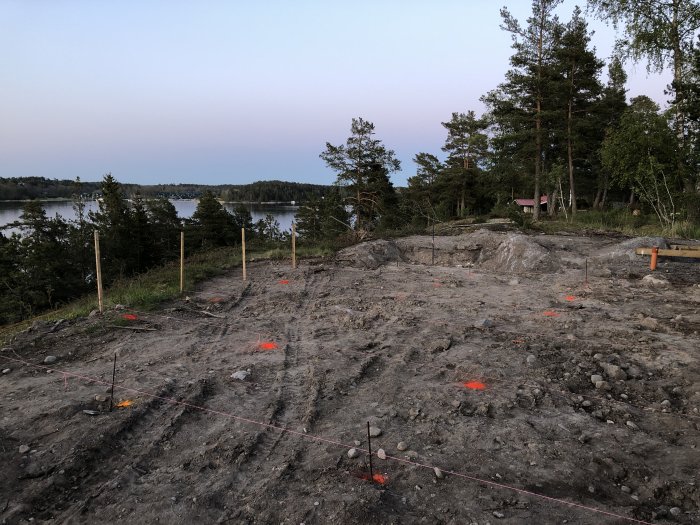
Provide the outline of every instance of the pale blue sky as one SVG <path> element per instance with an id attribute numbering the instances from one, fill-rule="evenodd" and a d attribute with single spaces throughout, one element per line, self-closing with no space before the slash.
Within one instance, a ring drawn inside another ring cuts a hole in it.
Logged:
<path id="1" fill-rule="evenodd" d="M 439 122 L 448 120 L 453 111 L 483 110 L 478 98 L 503 80 L 511 52 L 509 35 L 499 29 L 499 9 L 505 4 L 522 22 L 529 15 L 531 1 L 449 0 L 257 1 L 0 0 L 0 66 L 3 82 L 0 104 L 0 177 L 25 176 L 97 180 L 108 170 L 120 181 L 150 184 L 171 182 L 238 183 L 274 179 L 331 184 L 336 179 L 318 157 L 326 142 L 341 143 L 348 136 L 351 118 L 360 116 L 376 124 L 377 136 L 401 158 L 404 170 L 391 178 L 399 186 L 416 171 L 411 157 L 421 150 L 438 154 L 446 134 Z M 669 74 L 647 76 L 644 64 L 628 65 L 630 95 L 647 94 L 662 103 Z M 613 48 L 614 30 L 591 20 L 599 56 L 607 57 Z M 576 2 L 567 0 L 560 13 L 567 21 Z"/>

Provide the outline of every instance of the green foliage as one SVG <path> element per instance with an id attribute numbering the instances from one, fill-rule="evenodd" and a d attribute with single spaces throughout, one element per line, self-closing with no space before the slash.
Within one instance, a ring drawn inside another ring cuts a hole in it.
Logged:
<path id="1" fill-rule="evenodd" d="M 301 238 L 312 241 L 329 241 L 337 238 L 351 229 L 348 214 L 339 191 L 330 192 L 325 198 L 313 199 L 299 208 L 296 215 L 297 231 Z"/>
<path id="2" fill-rule="evenodd" d="M 642 201 L 651 206 L 661 222 L 666 226 L 672 226 L 676 212 L 675 204 L 680 190 L 680 181 L 676 170 L 675 138 L 664 117 L 658 113 L 659 107 L 648 98 L 643 96 L 633 99 L 630 107 L 622 116 L 619 126 L 606 137 L 601 153 L 604 166 L 611 174 L 613 181 L 619 185 L 631 187 L 640 197 Z"/>
<path id="3" fill-rule="evenodd" d="M 383 215 L 391 214 L 392 210 L 386 206 L 392 199 L 391 194 L 394 190 L 388 178 L 389 173 L 400 170 L 400 163 L 393 151 L 386 148 L 380 140 L 373 138 L 375 125 L 361 118 L 352 118 L 351 134 L 344 145 L 335 146 L 326 142 L 326 150 L 319 155 L 326 165 L 337 173 L 337 184 L 347 186 L 350 191 L 348 198 L 353 211 L 356 229 L 372 229 Z"/>
<path id="4" fill-rule="evenodd" d="M 200 198 L 196 209 L 190 221 L 193 241 L 201 248 L 208 248 L 231 245 L 240 240 L 241 234 L 234 218 L 222 205 L 211 192 L 207 191 Z"/>

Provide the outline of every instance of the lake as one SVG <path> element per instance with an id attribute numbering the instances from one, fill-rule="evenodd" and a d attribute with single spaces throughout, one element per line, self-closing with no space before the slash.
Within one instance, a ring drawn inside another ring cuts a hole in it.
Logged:
<path id="1" fill-rule="evenodd" d="M 291 231 L 291 225 L 294 220 L 298 206 L 270 204 L 244 204 L 250 211 L 254 223 L 268 214 L 274 216 L 283 231 Z M 68 221 L 76 218 L 72 201 L 40 201 L 48 217 L 59 215 Z M 23 202 L 9 201 L 0 201 L 0 227 L 13 222 L 19 220 L 24 204 Z M 188 218 L 192 216 L 196 209 L 198 201 L 194 200 L 172 200 L 180 218 Z M 86 201 L 86 210 L 97 210 L 97 201 Z M 238 203 L 223 203 L 224 207 L 231 213 L 237 207 Z M 13 229 L 2 230 L 7 237 L 12 233 Z"/>

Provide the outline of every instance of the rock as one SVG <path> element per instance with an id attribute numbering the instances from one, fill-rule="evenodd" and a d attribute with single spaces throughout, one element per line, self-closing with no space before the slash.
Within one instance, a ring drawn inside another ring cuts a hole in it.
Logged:
<path id="1" fill-rule="evenodd" d="M 30 447 L 26 445 L 22 445 L 20 446 L 19 447 L 19 453 L 21 454 L 25 454 L 29 452 L 30 451 Z"/>
<path id="2" fill-rule="evenodd" d="M 682 510 L 681 509 L 677 507 L 674 507 L 669 510 L 669 512 L 675 517 L 677 517 L 681 515 L 682 514 Z"/>
<path id="3" fill-rule="evenodd" d="M 244 381 L 250 374 L 250 370 L 241 370 L 234 373 L 230 376 L 233 379 Z"/>
<path id="4" fill-rule="evenodd" d="M 114 306 L 114 310 L 125 310 L 126 308 L 126 306 L 122 304 L 117 304 Z"/>
<path id="5" fill-rule="evenodd" d="M 347 454 L 348 458 L 353 459 L 357 458 L 359 456 L 359 452 L 356 448 L 352 448 L 348 450 Z"/>
<path id="6" fill-rule="evenodd" d="M 404 451 L 407 450 L 408 447 L 406 442 L 402 441 L 398 443 L 396 448 L 400 451 Z"/>
<path id="7" fill-rule="evenodd" d="M 477 328 L 482 328 L 487 329 L 492 328 L 496 325 L 495 324 L 493 320 L 486 318 L 488 319 L 483 319 L 478 321 L 474 326 Z"/>
<path id="8" fill-rule="evenodd" d="M 603 381 L 603 377 L 602 376 L 598 374 L 593 374 L 595 375 L 591 375 L 590 379 L 591 381 L 594 385 L 598 382 Z"/>
<path id="9" fill-rule="evenodd" d="M 439 339 L 433 342 L 430 346 L 430 353 L 434 354 L 438 353 L 443 352 L 449 349 L 452 343 L 451 338 L 442 338 L 444 339 Z"/>
<path id="10" fill-rule="evenodd" d="M 621 486 L 621 491 L 628 494 L 631 493 L 631 489 L 628 487 L 624 485 Z"/>
<path id="11" fill-rule="evenodd" d="M 640 428 L 632 421 L 628 420 L 626 423 L 626 425 L 630 428 L 634 430 L 638 430 Z"/>
<path id="12" fill-rule="evenodd" d="M 382 430 L 379 428 L 375 426 L 371 426 L 369 429 L 369 433 L 370 437 L 378 437 L 382 434 Z"/>
<path id="13" fill-rule="evenodd" d="M 627 368 L 626 372 L 628 377 L 634 379 L 639 379 L 643 377 L 643 373 L 640 368 L 634 365 L 632 365 Z"/>
<path id="14" fill-rule="evenodd" d="M 659 324 L 657 319 L 650 317 L 645 317 L 647 318 L 643 318 L 640 322 L 640 325 L 645 328 L 652 330 L 658 328 Z"/>
<path id="15" fill-rule="evenodd" d="M 607 376 L 613 379 L 622 380 L 627 380 L 627 375 L 623 369 L 619 366 L 613 364 L 605 363 L 601 363 L 601 366 L 604 370 Z"/>
<path id="16" fill-rule="evenodd" d="M 100 413 L 100 412 L 93 410 L 83 410 L 82 412 L 87 415 L 94 416 L 99 415 Z"/>
<path id="17" fill-rule="evenodd" d="M 661 406 L 664 408 L 670 408 L 671 406 L 671 401 L 666 399 L 661 402 Z"/>
<path id="18" fill-rule="evenodd" d="M 461 405 L 461 401 L 455 399 L 451 401 L 451 406 L 455 408 L 459 408 Z"/>
<path id="19" fill-rule="evenodd" d="M 88 318 L 93 318 L 99 315 L 99 311 L 97 310 L 93 310 L 89 313 Z"/>
<path id="20" fill-rule="evenodd" d="M 515 278 L 508 280 L 508 285 L 511 286 L 515 286 L 520 284 L 520 283 L 519 279 Z"/>
<path id="21" fill-rule="evenodd" d="M 361 445 L 361 441 L 357 440 L 356 441 L 355 439 L 354 444 L 356 447 Z"/>
<path id="22" fill-rule="evenodd" d="M 527 356 L 526 361 L 528 365 L 533 365 L 536 361 L 536 356 L 532 354 L 531 354 Z"/>
<path id="23" fill-rule="evenodd" d="M 445 478 L 444 477 L 444 475 L 442 471 L 437 467 L 433 468 L 436 478 L 441 479 Z"/>
<path id="24" fill-rule="evenodd" d="M 416 460 L 418 458 L 418 454 L 416 451 L 410 450 L 408 451 L 407 451 L 405 455 L 408 459 L 412 460 Z"/>
<path id="25" fill-rule="evenodd" d="M 494 518 L 495 517 L 501 519 L 503 519 L 505 516 L 505 514 L 501 512 L 497 511 L 493 511 Z"/>
<path id="26" fill-rule="evenodd" d="M 586 400 L 582 402 L 582 406 L 587 408 L 592 406 L 592 402 L 590 400 Z"/>
<path id="27" fill-rule="evenodd" d="M 2 372 L 3 375 L 9 374 L 12 370 L 9 368 L 5 368 L 7 369 L 3 369 Z"/>
<path id="28" fill-rule="evenodd" d="M 99 394 L 94 396 L 94 400 L 100 403 L 106 402 L 108 399 L 108 397 L 104 395 L 99 395 Z"/>
<path id="29" fill-rule="evenodd" d="M 610 384 L 606 381 L 599 381 L 595 383 L 595 388 L 599 390 L 604 390 L 606 391 L 611 389 L 611 388 Z"/>
<path id="30" fill-rule="evenodd" d="M 657 277 L 653 275 L 649 274 L 642 278 L 642 282 L 647 285 L 654 287 L 664 287 L 670 284 L 666 279 Z"/>
<path id="31" fill-rule="evenodd" d="M 386 460 L 387 456 L 385 451 L 383 451 L 385 450 L 381 448 L 377 450 L 377 456 L 379 459 Z"/>
<path id="32" fill-rule="evenodd" d="M 46 356 L 43 362 L 45 364 L 52 364 L 56 363 L 58 359 L 56 356 L 50 355 L 48 356 Z"/>

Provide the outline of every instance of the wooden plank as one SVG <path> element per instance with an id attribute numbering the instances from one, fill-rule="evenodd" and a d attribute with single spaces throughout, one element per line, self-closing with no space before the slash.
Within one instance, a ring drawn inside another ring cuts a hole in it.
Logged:
<path id="1" fill-rule="evenodd" d="M 673 257 L 696 258 L 700 258 L 700 249 L 658 249 L 658 256 L 663 257 Z M 635 252 L 639 255 L 651 255 L 653 249 L 644 247 L 642 248 L 637 248 Z"/>

